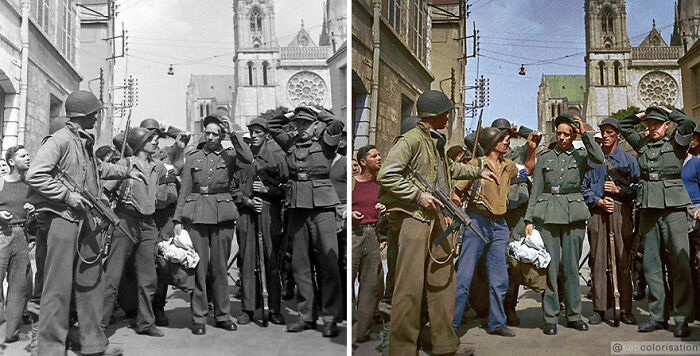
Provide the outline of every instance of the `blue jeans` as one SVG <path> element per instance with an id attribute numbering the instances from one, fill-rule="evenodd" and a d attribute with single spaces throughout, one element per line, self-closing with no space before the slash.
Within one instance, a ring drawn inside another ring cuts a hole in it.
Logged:
<path id="1" fill-rule="evenodd" d="M 489 286 L 489 315 L 488 322 L 489 332 L 493 332 L 506 326 L 506 318 L 503 303 L 505 295 L 508 289 L 508 276 L 506 262 L 505 247 L 509 240 L 509 230 L 504 218 L 490 219 L 470 211 L 469 215 L 472 220 L 472 226 L 483 236 L 490 241 L 488 248 L 484 243 L 470 228 L 466 228 L 463 239 L 463 244 L 456 267 L 456 295 L 454 317 L 452 325 L 456 329 L 460 325 L 465 306 L 468 299 L 470 287 L 476 264 L 482 254 L 486 253 L 486 264 Z"/>
<path id="2" fill-rule="evenodd" d="M 22 323 L 21 319 L 25 304 L 27 300 L 27 267 L 29 262 L 28 251 L 28 245 L 23 227 L 17 225 L 13 226 L 4 226 L 0 227 L 0 303 L 0 325 L 6 322 L 6 339 L 14 337 L 18 333 Z M 7 299 L 3 300 L 2 282 L 7 278 L 8 286 Z"/>

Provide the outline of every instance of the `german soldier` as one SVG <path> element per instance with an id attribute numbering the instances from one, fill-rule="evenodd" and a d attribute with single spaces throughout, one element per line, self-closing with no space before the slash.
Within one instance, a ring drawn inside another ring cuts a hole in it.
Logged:
<path id="1" fill-rule="evenodd" d="M 693 291 L 690 270 L 688 231 L 686 208 L 691 202 L 681 178 L 681 171 L 695 125 L 681 110 L 652 106 L 643 113 L 631 113 L 620 121 L 621 132 L 626 140 L 638 154 L 638 161 L 640 169 L 640 186 L 636 197 L 641 208 L 639 234 L 644 237 L 644 274 L 650 292 L 649 306 L 650 316 L 649 320 L 638 325 L 638 332 L 649 332 L 668 327 L 664 306 L 666 302 L 660 255 L 662 246 L 669 252 L 673 291 L 672 315 L 676 326 L 674 337 L 685 337 L 689 335 L 688 323 L 693 321 Z M 644 138 L 633 127 L 645 119 L 650 134 Z M 672 121 L 678 125 L 674 132 L 667 134 L 668 126 Z"/>
<path id="2" fill-rule="evenodd" d="M 535 224 L 552 259 L 547 268 L 547 285 L 543 296 L 544 334 L 554 335 L 558 332 L 556 327 L 560 309 L 557 277 L 561 262 L 564 272 L 564 286 L 567 326 L 582 331 L 588 330 L 588 326 L 581 318 L 581 298 L 579 291 L 578 262 L 585 232 L 585 224 L 590 215 L 581 194 L 581 183 L 590 161 L 599 164 L 603 163 L 604 157 L 602 150 L 594 141 L 591 132 L 584 132 L 580 119 L 575 119 L 566 112 L 555 119 L 557 143 L 554 149 L 544 151 L 537 161 L 533 175 L 533 184 L 525 220 L 525 236 L 530 235 Z M 585 148 L 574 149 L 573 142 L 577 135 L 581 135 Z"/>
<path id="3" fill-rule="evenodd" d="M 596 325 L 602 322 L 608 306 L 608 278 L 606 274 L 608 263 L 608 230 L 613 229 L 615 237 L 615 257 L 618 286 L 621 297 L 621 321 L 627 324 L 635 324 L 636 320 L 632 312 L 632 286 L 629 251 L 633 235 L 633 211 L 639 177 L 639 167 L 636 159 L 618 147 L 619 123 L 613 118 L 605 118 L 599 125 L 602 137 L 602 147 L 607 163 L 596 167 L 586 173 L 582 185 L 582 194 L 591 212 L 591 217 L 588 223 L 588 234 L 590 245 L 590 259 L 592 263 L 592 270 L 593 313 L 589 319 L 590 325 Z M 613 226 L 607 226 L 609 213 L 613 218 Z"/>
<path id="4" fill-rule="evenodd" d="M 407 173 L 409 164 L 429 182 L 445 193 L 449 192 L 452 179 L 474 179 L 481 177 L 487 179 L 498 180 L 492 172 L 480 171 L 474 166 L 453 162 L 446 157 L 444 136 L 436 131 L 445 127 L 453 106 L 445 94 L 439 91 L 429 90 L 420 95 L 417 101 L 418 116 L 422 119 L 417 126 L 398 139 L 389 152 L 385 161 L 378 174 L 377 181 L 379 185 L 378 202 L 384 204 L 390 213 L 389 222 L 399 231 L 394 292 L 392 302 L 390 334 L 390 355 L 416 355 L 423 294 L 427 293 L 427 305 L 430 321 L 433 350 L 434 354 L 470 354 L 474 351 L 465 345 L 461 345 L 451 325 L 454 313 L 455 285 L 452 257 L 453 248 L 447 238 L 439 246 L 432 248 L 432 242 L 444 230 L 445 220 L 441 215 L 436 213 L 442 203 L 418 184 Z"/>
<path id="5" fill-rule="evenodd" d="M 70 119 L 64 128 L 47 137 L 39 149 L 26 177 L 26 182 L 32 189 L 28 198 L 38 211 L 45 213 L 48 230 L 47 240 L 48 244 L 44 271 L 38 337 L 38 355 L 64 355 L 68 330 L 71 293 L 75 294 L 80 334 L 81 350 L 83 354 L 120 355 L 123 350 L 109 344 L 100 323 L 103 305 L 103 287 L 100 282 L 102 274 L 101 249 L 92 233 L 94 228 L 90 215 L 88 201 L 77 192 L 71 191 L 62 183 L 57 168 L 93 194 L 99 196 L 102 179 L 121 179 L 130 177 L 145 180 L 145 176 L 137 171 L 130 171 L 125 167 L 102 162 L 99 166 L 93 151 L 94 137 L 85 131 L 93 128 L 100 115 L 102 105 L 92 93 L 79 90 L 70 94 L 65 101 L 66 116 Z M 85 259 L 95 259 L 94 264 L 87 263 Z"/>
<path id="6" fill-rule="evenodd" d="M 120 218 L 124 229 L 140 241 L 135 244 L 120 230 L 115 231 L 109 255 L 104 263 L 105 267 L 105 297 L 102 323 L 105 327 L 109 322 L 124 268 L 127 263 L 133 263 L 136 278 L 137 310 L 135 329 L 138 334 L 160 337 L 165 334 L 155 326 L 155 318 L 152 303 L 157 287 L 157 279 L 155 259 L 158 230 L 153 217 L 157 204 L 173 203 L 177 198 L 174 186 L 158 184 L 167 176 L 167 170 L 162 162 L 154 160 L 151 156 L 158 148 L 158 135 L 143 128 L 139 127 L 129 130 L 126 142 L 134 153 L 135 157 L 123 158 L 118 162 L 132 170 L 142 172 L 147 178 L 147 182 L 126 182 L 119 185 L 107 184 L 105 188 L 109 191 L 117 190 L 118 201 L 115 211 Z"/>
<path id="7" fill-rule="evenodd" d="M 297 304 L 299 315 L 297 320 L 287 325 L 286 332 L 298 332 L 316 327 L 314 310 L 319 303 L 324 324 L 323 337 L 334 337 L 338 335 L 337 322 L 342 314 L 341 279 L 338 266 L 338 249 L 336 233 L 335 207 L 341 202 L 331 182 L 329 173 L 343 130 L 344 122 L 329 117 L 324 123 L 318 120 L 316 115 L 327 113 L 311 107 L 296 107 L 293 119 L 297 129 L 297 136 L 291 136 L 282 130 L 282 126 L 287 120 L 287 116 L 279 114 L 270 121 L 270 132 L 275 140 L 287 153 L 287 163 L 290 175 L 290 184 L 285 199 L 289 208 L 289 235 L 293 240 L 292 266 L 294 279 L 297 285 Z M 319 293 L 315 293 L 312 270 L 312 263 L 317 275 Z M 317 256 L 308 255 L 311 250 L 316 250 Z M 320 295 L 321 302 L 316 301 Z"/>
<path id="8" fill-rule="evenodd" d="M 253 159 L 252 153 L 239 135 L 230 133 L 227 123 L 218 116 L 210 115 L 203 119 L 204 140 L 199 149 L 194 151 L 187 157 L 182 174 L 182 184 L 174 218 L 174 234 L 179 234 L 184 223 L 200 259 L 195 272 L 195 287 L 191 297 L 191 305 L 193 325 L 192 334 L 204 336 L 208 310 L 206 281 L 208 271 L 211 271 L 213 299 L 216 327 L 233 332 L 237 328 L 230 318 L 230 302 L 228 297 L 227 266 L 235 221 L 239 215 L 230 193 L 231 181 L 234 172 L 244 163 L 251 163 Z M 225 134 L 230 134 L 233 148 L 224 149 L 221 142 Z"/>
<path id="9" fill-rule="evenodd" d="M 262 233 L 264 246 L 258 246 L 264 253 L 265 268 L 267 287 L 271 323 L 283 325 L 284 321 L 281 311 L 281 285 L 277 253 L 278 253 L 282 228 L 281 215 L 281 205 L 285 192 L 283 185 L 288 178 L 287 163 L 272 151 L 272 145 L 267 141 L 268 123 L 264 118 L 253 118 L 248 125 L 251 138 L 251 149 L 255 158 L 254 164 L 244 164 L 242 168 L 234 173 L 232 193 L 241 215 L 237 225 L 237 237 L 242 264 L 241 268 L 242 312 L 237 318 L 238 324 L 243 325 L 250 323 L 256 306 L 256 293 L 263 293 L 256 290 L 255 267 L 257 262 L 256 247 L 258 230 Z M 258 226 L 257 221 L 261 221 L 263 226 Z"/>

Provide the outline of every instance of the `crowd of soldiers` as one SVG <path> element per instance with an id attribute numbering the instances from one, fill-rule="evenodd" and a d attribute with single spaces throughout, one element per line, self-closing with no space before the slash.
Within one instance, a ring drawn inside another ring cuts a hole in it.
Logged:
<path id="1" fill-rule="evenodd" d="M 91 131 L 101 116 L 102 104 L 91 92 L 77 90 L 65 100 L 66 124 L 45 138 L 33 158 L 23 146 L 7 148 L 5 160 L 0 160 L 0 181 L 0 277 L 10 285 L 0 311 L 0 324 L 6 323 L 5 344 L 30 337 L 29 351 L 34 355 L 65 355 L 68 347 L 85 355 L 122 355 L 123 349 L 109 343 L 104 331 L 115 322 L 115 308 L 122 309 L 137 334 L 161 338 L 169 322 L 165 308 L 169 284 L 190 294 L 192 334 L 204 336 L 209 315 L 213 313 L 214 327 L 229 331 L 251 322 L 260 308 L 262 323 L 286 324 L 287 333 L 317 328 L 316 319 L 323 318 L 323 337 L 337 337 L 344 314 L 345 227 L 346 153 L 344 121 L 336 119 L 331 111 L 318 107 L 302 106 L 289 113 L 280 111 L 268 118 L 259 117 L 249 121 L 246 135 L 231 130 L 229 119 L 217 114 L 204 117 L 200 142 L 189 142 L 192 136 L 171 126 L 166 129 L 152 118 L 115 136 L 112 146 L 95 147 L 95 138 Z M 192 269 L 167 259 L 159 245 L 187 235 L 199 262 Z M 228 288 L 229 271 L 235 260 L 240 271 L 241 313 L 232 321 Z M 285 322 L 281 301 L 296 297 L 297 316 Z M 19 333 L 23 318 L 35 325 L 28 336 Z M 32 276 L 29 251 L 36 255 L 36 276 Z M 162 149 L 159 140 L 167 136 L 175 141 Z M 235 235 L 238 253 L 230 259 Z"/>
<path id="2" fill-rule="evenodd" d="M 554 119 L 554 135 L 546 147 L 539 147 L 542 135 L 527 128 L 514 126 L 504 118 L 464 138 L 464 145 L 445 149 L 446 137 L 439 132 L 452 116 L 453 105 L 443 92 L 430 90 L 420 95 L 416 104 L 419 117 L 403 120 L 407 123 L 385 157 L 373 146 L 360 147 L 353 162 L 352 229 L 352 281 L 360 283 L 353 311 L 357 327 L 352 340 L 357 343 L 368 341 L 373 322 L 382 320 L 383 354 L 398 355 L 416 354 L 418 348 L 431 349 L 433 354 L 471 355 L 475 349 L 460 342 L 457 332 L 469 307 L 475 310 L 489 334 L 513 338 L 520 321 L 516 309 L 521 284 L 542 294 L 542 333 L 555 336 L 560 315 L 566 318 L 565 326 L 582 332 L 606 320 L 606 311 L 613 309 L 612 325 L 637 324 L 639 333 L 669 328 L 668 318 L 674 319 L 673 336 L 688 337 L 690 324 L 700 316 L 700 234 L 700 128 L 679 109 L 655 105 L 640 113 L 632 112 L 619 120 L 611 117 L 599 122 L 597 137 L 575 112 L 564 113 Z M 508 244 L 521 243 L 537 231 L 551 260 L 545 268 L 538 268 L 507 253 Z M 589 260 L 593 313 L 583 321 L 579 278 L 585 235 L 590 244 Z M 637 323 L 631 299 L 640 300 L 648 296 L 649 318 Z M 465 228 L 454 231 L 456 215 L 450 213 L 449 204 L 463 208 L 470 220 Z M 510 149 L 511 137 L 522 137 L 527 143 Z M 387 274 L 385 279 L 381 254 L 385 252 Z M 576 139 L 581 137 L 582 147 L 573 146 Z"/>

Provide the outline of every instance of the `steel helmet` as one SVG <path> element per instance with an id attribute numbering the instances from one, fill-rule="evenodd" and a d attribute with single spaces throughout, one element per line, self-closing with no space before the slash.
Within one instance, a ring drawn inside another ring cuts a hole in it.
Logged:
<path id="1" fill-rule="evenodd" d="M 70 118 L 86 116 L 99 110 L 102 108 L 102 104 L 93 93 L 83 90 L 77 90 L 68 95 L 64 104 L 66 113 L 66 117 Z"/>
<path id="2" fill-rule="evenodd" d="M 491 125 L 491 127 L 500 129 L 502 130 L 507 129 L 511 129 L 511 124 L 507 119 L 503 118 L 499 118 L 499 119 L 494 120 Z"/>
<path id="3" fill-rule="evenodd" d="M 441 91 L 433 90 L 429 90 L 422 93 L 417 99 L 416 106 L 419 118 L 437 116 L 445 112 L 452 110 L 455 107 L 446 94 Z"/>
<path id="4" fill-rule="evenodd" d="M 485 154 L 488 154 L 491 149 L 502 139 L 504 135 L 508 133 L 506 130 L 502 130 L 494 127 L 487 127 L 482 129 L 478 140 L 480 145 L 483 149 Z"/>
<path id="5" fill-rule="evenodd" d="M 130 130 L 127 136 L 127 144 L 131 149 L 134 154 L 143 148 L 144 145 L 150 140 L 152 136 L 152 132 L 146 128 L 138 127 Z"/>
<path id="6" fill-rule="evenodd" d="M 151 129 L 160 129 L 160 125 L 158 121 L 156 119 L 150 118 L 146 118 L 148 119 L 144 119 L 140 124 L 141 129 L 142 128 Z"/>
<path id="7" fill-rule="evenodd" d="M 474 132 L 473 132 L 469 134 L 464 138 L 464 143 L 467 148 L 469 155 L 470 155 L 473 150 L 475 142 L 476 136 Z M 484 152 L 481 146 L 479 144 L 476 152 L 476 156 L 479 157 L 484 156 Z"/>

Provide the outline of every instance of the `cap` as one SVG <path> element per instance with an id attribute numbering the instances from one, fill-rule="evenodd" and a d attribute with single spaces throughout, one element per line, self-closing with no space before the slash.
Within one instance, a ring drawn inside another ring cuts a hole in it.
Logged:
<path id="1" fill-rule="evenodd" d="M 247 126 L 249 128 L 252 126 L 256 125 L 261 126 L 266 132 L 268 129 L 268 123 L 265 119 L 260 117 L 256 117 L 256 118 L 251 119 Z"/>
<path id="2" fill-rule="evenodd" d="M 202 128 L 205 129 L 209 124 L 214 123 L 218 125 L 223 125 L 223 121 L 221 117 L 217 114 L 213 114 L 206 116 L 202 121 Z"/>
<path id="3" fill-rule="evenodd" d="M 600 132 L 596 132 L 594 135 L 594 139 L 602 139 L 602 136 Z"/>
<path id="4" fill-rule="evenodd" d="M 315 111 L 308 107 L 302 106 L 296 108 L 294 112 L 295 116 L 294 115 L 293 120 L 301 120 L 314 121 L 317 119 L 317 115 Z"/>
<path id="5" fill-rule="evenodd" d="M 658 120 L 663 122 L 668 121 L 669 121 L 668 113 L 663 109 L 657 106 L 650 106 L 645 111 L 646 115 L 645 120 L 652 119 Z"/>
<path id="6" fill-rule="evenodd" d="M 618 121 L 615 118 L 609 117 L 601 121 L 598 126 L 600 128 L 605 125 L 609 125 L 614 127 L 617 132 L 618 130 L 619 132 L 620 128 Z"/>
<path id="7" fill-rule="evenodd" d="M 560 124 L 563 123 L 567 123 L 573 125 L 575 125 L 575 121 L 572 115 L 568 113 L 563 113 L 556 117 L 554 122 L 555 128 Z"/>

